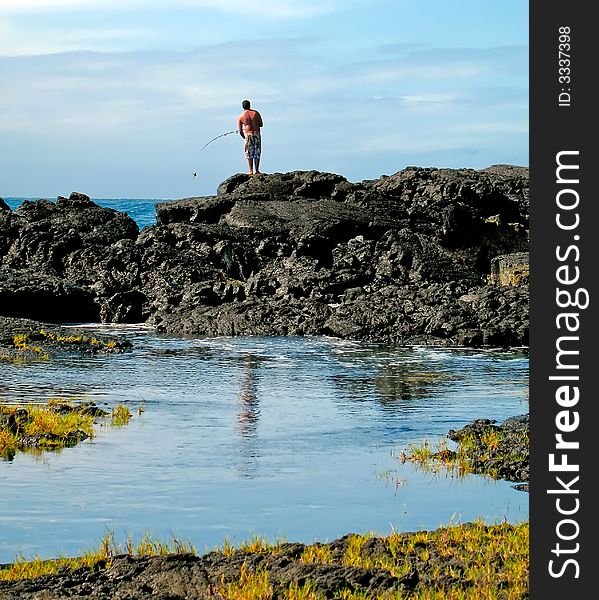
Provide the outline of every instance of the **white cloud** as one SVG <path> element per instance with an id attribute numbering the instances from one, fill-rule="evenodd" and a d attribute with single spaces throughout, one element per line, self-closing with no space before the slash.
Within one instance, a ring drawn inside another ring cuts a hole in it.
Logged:
<path id="1" fill-rule="evenodd" d="M 245 75 L 239 73 L 236 49 L 229 45 L 193 53 L 159 52 L 137 53 L 103 53 L 81 52 L 29 57 L 0 58 L 3 69 L 3 83 L 12 93 L 0 95 L 0 130 L 16 130 L 15 123 L 24 131 L 36 132 L 40 136 L 57 134 L 64 125 L 76 125 L 80 131 L 92 135 L 125 136 L 129 132 L 145 129 L 167 130 L 186 122 L 195 125 L 226 119 L 226 125 L 233 122 L 242 97 L 260 98 L 260 102 L 279 102 L 283 93 L 280 80 L 272 76 L 285 52 L 283 42 L 279 53 L 273 54 L 269 63 L 265 52 L 262 67 L 255 73 Z M 261 45 L 258 41 L 252 46 L 248 41 L 243 48 L 255 48 L 255 54 L 260 55 Z"/>
<path id="2" fill-rule="evenodd" d="M 430 93 L 428 94 L 422 94 L 401 96 L 400 98 L 401 102 L 411 106 L 438 104 L 449 104 L 460 100 L 456 95 L 447 93 Z"/>
<path id="3" fill-rule="evenodd" d="M 0 14 L 15 14 L 35 12 L 76 11 L 97 11 L 101 10 L 118 11 L 138 9 L 150 10 L 155 9 L 211 9 L 231 14 L 246 15 L 250 9 L 253 18 L 259 17 L 263 18 L 284 19 L 303 18 L 334 11 L 336 3 L 330 0 L 326 2 L 315 0 L 262 0 L 251 5 L 249 10 L 247 0 L 2 0 L 0 7 Z M 343 7 L 343 2 L 337 4 Z"/>
<path id="4" fill-rule="evenodd" d="M 422 79 L 432 80 L 449 79 L 473 79 L 491 73 L 493 68 L 492 63 L 473 58 L 471 62 L 449 60 L 441 61 L 435 60 L 415 62 L 409 57 L 392 62 L 386 60 L 375 62 L 366 63 L 360 67 L 360 77 L 374 83 L 387 83 L 412 81 Z"/>
<path id="5" fill-rule="evenodd" d="M 277 40 L 272 38 L 282 21 L 296 21 L 335 9 L 334 3 L 322 4 L 313 0 L 303 2 L 270 0 L 256 4 L 253 17 L 261 24 L 260 28 L 248 27 L 246 21 L 247 9 L 244 3 L 237 0 L 203 0 L 196 2 L 181 0 L 144 2 L 133 0 L 127 2 L 64 0 L 26 0 L 19 2 L 0 0 L 0 56 L 21 56 L 79 51 L 123 52 L 127 51 L 166 50 L 189 51 L 236 39 L 269 38 L 276 53 Z M 264 29 L 275 28 L 269 35 L 259 34 Z M 38 5 L 53 10 L 37 10 Z M 193 7 L 187 11 L 178 9 L 185 6 Z"/>
<path id="6" fill-rule="evenodd" d="M 87 50 L 94 51 L 125 51 L 137 49 L 160 48 L 191 49 L 209 40 L 214 43 L 218 38 L 227 40 L 226 29 L 214 28 L 212 19 L 231 19 L 233 29 L 238 30 L 247 17 L 248 7 L 246 0 L 0 0 L 0 56 L 19 56 Z M 251 6 L 252 18 L 263 24 L 296 21 L 333 12 L 340 7 L 347 8 L 338 0 L 321 1 L 315 0 L 264 0 Z M 197 21 L 197 28 L 183 27 L 173 29 L 175 18 L 183 19 L 182 24 Z M 164 16 L 168 20 L 170 29 L 163 28 Z M 247 29 L 247 35 L 251 36 L 254 28 Z M 137 22 L 141 20 L 147 25 L 141 27 Z M 121 22 L 117 28 L 112 24 Z"/>
<path id="7" fill-rule="evenodd" d="M 504 120 L 498 117 L 495 121 L 487 121 L 481 116 L 475 113 L 469 117 L 456 118 L 458 122 L 450 122 L 446 125 L 438 124 L 429 128 L 419 127 L 419 123 L 413 123 L 404 127 L 398 127 L 398 131 L 392 134 L 388 133 L 365 137 L 364 142 L 355 149 L 359 152 L 366 153 L 396 152 L 401 153 L 442 151 L 461 148 L 478 147 L 489 142 L 494 139 L 505 139 L 509 136 L 527 136 L 529 129 L 527 121 L 517 120 Z"/>
<path id="8" fill-rule="evenodd" d="M 454 134 L 469 135 L 473 137 L 478 136 L 493 136 L 497 135 L 526 134 L 529 132 L 529 122 L 517 119 L 503 120 L 499 118 L 497 120 L 490 122 L 482 120 L 476 122 L 462 123 L 458 126 L 449 126 L 444 129 L 444 133 L 449 134 Z"/>
<path id="9" fill-rule="evenodd" d="M 375 135 L 364 140 L 363 143 L 356 147 L 356 152 L 365 153 L 381 153 L 390 152 L 401 153 L 422 152 L 446 150 L 456 147 L 459 143 L 453 138 L 448 138 L 441 135 L 431 135 L 420 131 L 418 135 L 411 131 L 406 133 Z"/>
<path id="10" fill-rule="evenodd" d="M 0 56 L 25 56 L 51 54 L 81 50 L 100 51 L 108 49 L 129 48 L 131 44 L 152 36 L 153 32 L 147 28 L 137 26 L 125 27 L 102 27 L 83 29 L 66 28 L 61 26 L 46 28 L 37 27 L 21 29 L 18 25 L 18 20 L 5 18 L 0 20 Z"/>

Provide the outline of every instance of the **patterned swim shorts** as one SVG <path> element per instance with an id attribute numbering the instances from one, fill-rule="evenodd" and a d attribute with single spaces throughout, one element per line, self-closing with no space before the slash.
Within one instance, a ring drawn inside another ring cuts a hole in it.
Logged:
<path id="1" fill-rule="evenodd" d="M 249 133 L 245 135 L 244 146 L 244 154 L 246 159 L 259 159 L 261 154 L 261 137 L 260 133 Z"/>

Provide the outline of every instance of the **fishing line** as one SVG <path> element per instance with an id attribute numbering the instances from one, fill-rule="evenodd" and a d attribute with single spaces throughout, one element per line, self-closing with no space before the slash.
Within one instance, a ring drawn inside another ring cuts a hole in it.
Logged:
<path id="1" fill-rule="evenodd" d="M 237 133 L 237 129 L 219 135 L 213 138 L 204 145 L 200 150 L 200 152 L 206 148 L 209 144 L 218 139 L 222 137 L 236 133 Z M 197 177 L 197 172 L 193 172 L 193 178 Z"/>

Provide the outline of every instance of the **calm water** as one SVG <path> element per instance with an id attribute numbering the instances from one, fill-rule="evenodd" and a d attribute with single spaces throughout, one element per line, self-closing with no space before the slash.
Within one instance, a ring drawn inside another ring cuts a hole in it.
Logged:
<path id="1" fill-rule="evenodd" d="M 488 522 L 527 520 L 528 494 L 514 490 L 510 484 L 473 476 L 459 481 L 443 475 L 426 475 L 393 457 L 411 441 L 436 440 L 473 419 L 487 417 L 499 420 L 528 411 L 528 355 L 520 351 L 489 352 L 422 348 L 405 349 L 320 338 L 194 338 L 159 337 L 142 328 L 111 328 L 110 333 L 132 337 L 136 350 L 123 355 L 82 359 L 69 357 L 26 365 L 0 364 L 0 401 L 32 401 L 54 397 L 81 397 L 102 404 L 127 403 L 135 417 L 122 429 L 103 428 L 95 438 L 57 454 L 18 454 L 13 462 L 0 461 L 0 563 L 13 560 L 18 552 L 46 557 L 94 548 L 106 533 L 113 530 L 118 541 L 148 533 L 169 540 L 173 534 L 192 542 L 200 552 L 221 545 L 226 538 L 238 544 L 255 534 L 294 541 L 330 540 L 350 532 L 432 529 L 447 523 L 483 518 Z M 136 414 L 141 402 L 145 410 Z"/>

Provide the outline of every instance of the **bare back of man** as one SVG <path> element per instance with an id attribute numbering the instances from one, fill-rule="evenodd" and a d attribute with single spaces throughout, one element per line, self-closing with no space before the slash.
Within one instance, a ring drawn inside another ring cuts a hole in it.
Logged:
<path id="1" fill-rule="evenodd" d="M 244 133 L 248 134 L 251 133 L 260 133 L 260 129 L 263 125 L 261 116 L 259 112 L 252 109 L 246 109 L 239 117 L 239 124 L 244 126 Z M 241 126 L 240 129 L 241 132 Z"/>

